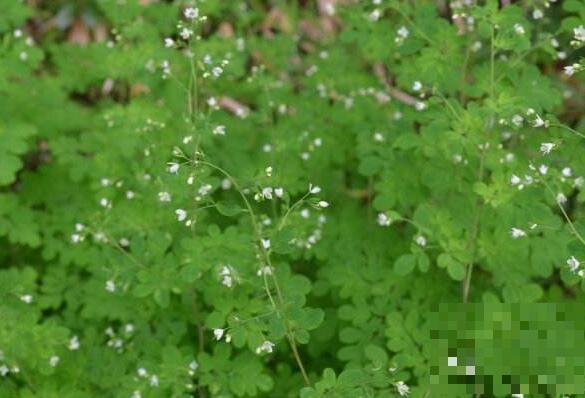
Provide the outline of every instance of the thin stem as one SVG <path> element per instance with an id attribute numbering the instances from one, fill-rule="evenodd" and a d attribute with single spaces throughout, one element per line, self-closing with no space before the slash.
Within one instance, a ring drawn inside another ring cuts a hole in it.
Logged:
<path id="1" fill-rule="evenodd" d="M 560 123 L 552 123 L 551 122 L 550 127 L 556 127 L 564 129 L 582 138 L 585 138 L 585 134 L 583 134 L 573 129 L 572 128 Z"/>
<path id="2" fill-rule="evenodd" d="M 239 193 L 250 215 L 252 225 L 256 238 L 257 242 L 261 243 L 262 237 L 261 232 L 257 221 L 256 216 L 248 199 L 245 195 L 234 177 L 222 168 L 206 161 L 195 160 L 196 163 L 205 165 L 219 172 L 231 181 L 234 187 Z M 298 366 L 301 372 L 304 381 L 307 386 L 310 386 L 310 381 L 306 372 L 295 341 L 291 324 L 286 317 L 283 317 L 286 325 L 286 333 L 288 341 Z M 274 309 L 280 314 L 278 308 L 284 306 L 285 301 L 274 271 L 271 275 L 277 294 L 279 303 L 278 307 L 270 291 L 267 281 L 265 274 L 264 276 L 265 288 Z M 269 251 L 260 244 L 259 246 L 264 254 L 266 265 L 273 270 Z"/>
<path id="3" fill-rule="evenodd" d="M 584 245 L 585 245 L 585 239 L 578 231 L 571 220 L 569 216 L 566 212 L 564 208 L 561 203 L 560 203 L 556 200 L 556 196 L 554 192 L 548 183 L 543 179 L 540 181 L 542 181 L 546 188 L 553 197 L 563 216 L 569 226 L 569 227 L 576 238 Z"/>

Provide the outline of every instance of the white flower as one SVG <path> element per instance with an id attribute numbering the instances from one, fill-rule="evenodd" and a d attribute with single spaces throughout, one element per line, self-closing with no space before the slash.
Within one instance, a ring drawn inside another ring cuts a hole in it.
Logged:
<path id="1" fill-rule="evenodd" d="M 190 19 L 194 19 L 198 17 L 199 15 L 199 10 L 198 8 L 194 8 L 190 7 L 184 10 L 184 14 L 185 18 Z"/>
<path id="2" fill-rule="evenodd" d="M 562 173 L 564 177 L 571 177 L 572 173 L 572 169 L 570 167 L 566 167 L 562 169 Z"/>
<path id="3" fill-rule="evenodd" d="M 385 227 L 390 226 L 391 222 L 390 218 L 384 213 L 379 213 L 377 217 L 377 222 L 380 226 L 384 226 Z"/>
<path id="4" fill-rule="evenodd" d="M 158 195 L 159 201 L 164 202 L 170 202 L 171 200 L 171 195 L 167 192 L 159 192 Z"/>
<path id="5" fill-rule="evenodd" d="M 542 18 L 544 15 L 542 11 L 540 9 L 536 8 L 535 10 L 534 8 L 532 15 L 533 19 L 537 20 Z"/>
<path id="6" fill-rule="evenodd" d="M 221 182 L 221 187 L 223 190 L 227 190 L 231 188 L 232 184 L 232 183 L 229 178 L 224 178 Z"/>
<path id="7" fill-rule="evenodd" d="M 512 118 L 512 123 L 518 127 L 520 127 L 522 124 L 524 119 L 521 115 L 517 114 L 515 114 Z"/>
<path id="8" fill-rule="evenodd" d="M 139 377 L 147 377 L 148 375 L 148 373 L 146 369 L 142 367 L 137 369 L 137 373 Z"/>
<path id="9" fill-rule="evenodd" d="M 271 243 L 270 239 L 261 239 L 261 243 L 263 248 L 266 250 L 270 249 L 271 245 Z"/>
<path id="10" fill-rule="evenodd" d="M 180 30 L 182 31 L 178 32 L 182 39 L 187 40 L 190 38 L 193 33 L 194 32 L 190 29 L 185 27 Z"/>
<path id="11" fill-rule="evenodd" d="M 215 135 L 225 136 L 225 126 L 223 125 L 218 125 L 213 129 L 212 133 Z"/>
<path id="12" fill-rule="evenodd" d="M 199 363 L 198 365 L 197 361 L 193 360 L 191 363 L 190 361 L 189 368 L 192 372 L 193 371 L 197 370 L 198 366 L 199 368 Z"/>
<path id="13" fill-rule="evenodd" d="M 520 183 L 521 181 L 520 177 L 519 177 L 516 175 L 512 175 L 510 179 L 510 183 L 513 185 L 516 185 Z"/>
<path id="14" fill-rule="evenodd" d="M 20 300 L 28 304 L 32 303 L 33 299 L 33 296 L 29 294 L 25 294 L 20 297 Z"/>
<path id="15" fill-rule="evenodd" d="M 544 155 L 548 154 L 554 149 L 555 145 L 554 143 L 542 143 L 540 146 L 540 150 Z"/>
<path id="16" fill-rule="evenodd" d="M 59 356 L 54 355 L 49 358 L 49 365 L 52 367 L 56 367 L 58 364 L 60 360 Z"/>
<path id="17" fill-rule="evenodd" d="M 310 211 L 307 209 L 302 209 L 300 213 L 301 217 L 306 219 L 309 218 L 310 214 Z"/>
<path id="18" fill-rule="evenodd" d="M 71 351 L 78 350 L 80 346 L 80 344 L 79 340 L 77 336 L 74 336 L 70 339 L 68 347 Z"/>
<path id="19" fill-rule="evenodd" d="M 524 231 L 521 229 L 513 227 L 512 229 L 511 227 L 511 234 L 512 238 L 516 239 L 518 238 L 525 237 L 526 235 L 525 231 Z"/>
<path id="20" fill-rule="evenodd" d="M 456 367 L 458 362 L 458 361 L 457 357 L 448 357 L 447 360 L 448 358 L 447 362 L 449 367 Z"/>
<path id="21" fill-rule="evenodd" d="M 427 241 L 426 237 L 422 235 L 418 235 L 415 239 L 416 244 L 417 244 L 422 247 L 425 247 L 427 243 Z"/>
<path id="22" fill-rule="evenodd" d="M 399 37 L 404 39 L 408 37 L 409 35 L 409 31 L 404 25 L 397 30 L 397 33 Z"/>
<path id="23" fill-rule="evenodd" d="M 256 349 L 256 353 L 259 354 L 264 352 L 267 353 L 272 353 L 274 348 L 275 344 L 267 340 L 266 340 Z"/>
<path id="24" fill-rule="evenodd" d="M 548 121 L 541 118 L 540 115 L 537 114 L 535 119 L 533 122 L 533 126 L 536 127 L 540 127 L 544 126 L 547 127 L 549 122 Z"/>
<path id="25" fill-rule="evenodd" d="M 187 217 L 187 212 L 183 209 L 176 209 L 175 212 L 176 215 L 179 222 L 180 222 L 184 221 Z"/>
<path id="26" fill-rule="evenodd" d="M 211 191 L 212 187 L 210 184 L 204 184 L 199 188 L 198 193 L 199 195 L 204 196 L 208 194 Z"/>
<path id="27" fill-rule="evenodd" d="M 273 271 L 272 267 L 268 266 L 263 266 L 258 270 L 257 275 L 260 276 L 268 275 L 272 275 Z"/>
<path id="28" fill-rule="evenodd" d="M 580 265 L 580 261 L 578 260 L 573 256 L 571 256 L 566 262 L 572 272 L 576 272 L 578 269 Z"/>
<path id="29" fill-rule="evenodd" d="M 261 194 L 264 199 L 272 200 L 273 196 L 272 197 L 273 188 L 271 187 L 265 187 L 264 189 L 263 187 Z"/>
<path id="30" fill-rule="evenodd" d="M 573 185 L 576 187 L 582 187 L 584 185 L 585 181 L 585 179 L 581 176 L 574 179 Z"/>
<path id="31" fill-rule="evenodd" d="M 124 331 L 128 334 L 132 333 L 134 330 L 135 329 L 133 324 L 129 323 L 124 326 Z"/>
<path id="32" fill-rule="evenodd" d="M 569 65 L 564 67 L 564 73 L 568 76 L 572 76 L 575 72 L 579 70 L 579 64 L 572 64 L 574 65 Z"/>
<path id="33" fill-rule="evenodd" d="M 417 101 L 415 104 L 415 109 L 419 111 L 421 111 L 427 108 L 427 104 L 426 103 L 421 101 Z"/>
<path id="34" fill-rule="evenodd" d="M 82 241 L 83 240 L 83 236 L 79 234 L 76 233 L 71 235 L 71 241 L 74 243 L 78 243 Z"/>
<path id="35" fill-rule="evenodd" d="M 150 378 L 149 382 L 150 386 L 155 387 L 159 385 L 159 380 L 157 375 L 152 375 Z"/>
<path id="36" fill-rule="evenodd" d="M 539 169 L 540 174 L 545 175 L 547 174 L 548 170 L 548 166 L 547 166 L 543 164 L 541 166 L 540 164 L 538 171 Z"/>
<path id="37" fill-rule="evenodd" d="M 213 332 L 214 336 L 217 341 L 221 340 L 222 336 L 223 337 L 225 330 L 220 328 L 216 328 L 212 330 L 214 331 Z"/>
<path id="38" fill-rule="evenodd" d="M 133 191 L 129 190 L 126 193 L 126 198 L 130 200 L 134 198 L 135 197 L 135 193 Z"/>
<path id="39" fill-rule="evenodd" d="M 2 365 L 1 367 L 0 365 L 0 376 L 4 377 L 9 373 L 9 369 L 6 365 Z"/>
<path id="40" fill-rule="evenodd" d="M 412 86 L 412 90 L 415 91 L 420 91 L 422 88 L 422 83 L 419 81 L 415 81 Z"/>
<path id="41" fill-rule="evenodd" d="M 140 391 L 138 390 L 134 390 L 132 394 L 131 398 L 142 398 L 142 395 Z"/>
<path id="42" fill-rule="evenodd" d="M 281 187 L 277 187 L 279 188 L 275 188 L 274 191 L 275 194 L 278 198 L 282 198 L 284 194 L 284 189 Z"/>
<path id="43" fill-rule="evenodd" d="M 374 141 L 379 142 L 383 142 L 384 140 L 384 136 L 379 132 L 375 132 L 374 135 Z"/>
<path id="44" fill-rule="evenodd" d="M 111 206 L 111 202 L 106 198 L 104 198 L 100 199 L 100 202 L 99 202 L 102 207 L 106 207 L 106 208 Z"/>
<path id="45" fill-rule="evenodd" d="M 317 194 L 321 192 L 321 188 L 318 186 L 313 186 L 311 183 L 309 186 L 309 193 L 312 194 Z"/>
<path id="46" fill-rule="evenodd" d="M 521 24 L 517 23 L 513 26 L 515 32 L 519 35 L 523 35 L 525 34 L 525 30 L 523 26 Z"/>
<path id="47" fill-rule="evenodd" d="M 379 9 L 375 9 L 368 15 L 368 19 L 373 22 L 378 21 L 381 15 L 381 11 Z"/>
<path id="48" fill-rule="evenodd" d="M 173 174 L 177 174 L 179 170 L 180 166 L 179 164 L 174 162 L 170 162 L 169 164 L 168 162 L 168 171 Z"/>
<path id="49" fill-rule="evenodd" d="M 217 66 L 216 66 L 212 68 L 212 75 L 216 78 L 220 77 L 223 72 L 223 69 L 221 67 Z"/>
<path id="50" fill-rule="evenodd" d="M 174 40 L 171 38 L 165 38 L 164 41 L 165 47 L 170 48 L 168 47 L 173 47 L 174 45 Z"/>
<path id="51" fill-rule="evenodd" d="M 408 385 L 406 385 L 403 381 L 399 381 L 394 384 L 394 385 L 399 395 L 403 397 L 404 396 L 408 396 L 410 392 L 410 389 Z"/>
<path id="52" fill-rule="evenodd" d="M 561 205 L 566 203 L 568 199 L 567 198 L 563 193 L 558 193 L 556 197 L 556 200 L 558 204 L 562 204 Z"/>
<path id="53" fill-rule="evenodd" d="M 321 200 L 321 202 L 320 200 L 317 204 L 317 206 L 320 208 L 325 208 L 329 207 L 329 203 L 326 201 Z"/>
<path id="54" fill-rule="evenodd" d="M 105 288 L 108 292 L 115 292 L 116 288 L 115 282 L 111 280 L 107 280 L 109 281 L 106 281 Z"/>

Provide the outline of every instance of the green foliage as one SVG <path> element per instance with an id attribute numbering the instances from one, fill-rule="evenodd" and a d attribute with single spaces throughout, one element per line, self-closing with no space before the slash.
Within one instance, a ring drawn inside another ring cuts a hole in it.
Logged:
<path id="1" fill-rule="evenodd" d="M 583 58 L 585 10 L 582 1 L 546 2 L 412 2 L 389 0 L 356 2 L 95 0 L 34 2 L 3 0 L 0 25 L 0 397 L 111 398 L 204 397 L 436 397 L 446 392 L 438 379 L 461 385 L 447 396 L 486 393 L 490 379 L 504 376 L 521 380 L 522 388 L 488 390 L 498 397 L 513 393 L 540 393 L 539 386 L 562 378 L 563 372 L 546 364 L 544 379 L 534 382 L 533 357 L 517 347 L 500 346 L 498 338 L 467 352 L 466 339 L 479 340 L 501 328 L 487 318 L 467 330 L 473 314 L 519 303 L 528 323 L 512 322 L 508 334 L 533 346 L 540 344 L 532 332 L 551 319 L 550 305 L 571 303 L 572 313 L 584 312 L 585 266 L 584 177 Z M 458 345 L 477 365 L 473 379 L 446 365 L 447 343 Z M 571 350 L 550 343 L 539 351 L 546 360 Z M 490 362 L 490 355 L 505 356 L 512 347 L 517 367 Z M 556 326 L 551 333 L 561 340 L 579 335 Z M 577 383 L 548 391 L 583 394 Z M 464 326 L 438 327 L 437 314 Z M 451 318 L 436 312 L 438 302 L 454 311 Z M 435 330 L 448 336 L 445 341 L 432 341 Z M 539 307 L 549 318 L 538 318 Z"/>

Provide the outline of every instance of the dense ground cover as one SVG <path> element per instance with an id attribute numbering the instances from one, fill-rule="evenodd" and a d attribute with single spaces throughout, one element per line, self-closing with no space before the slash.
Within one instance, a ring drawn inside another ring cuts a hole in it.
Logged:
<path id="1" fill-rule="evenodd" d="M 316 1 L 1 0 L 0 23 L 0 397 L 86 398 L 223 397 L 440 397 L 583 394 L 585 387 L 580 361 L 585 259 L 584 181 L 585 165 L 584 79 L 585 3 L 577 0 L 475 1 L 320 0 Z M 473 339 L 496 342 L 474 347 Z M 537 358 L 522 350 L 540 348 Z"/>

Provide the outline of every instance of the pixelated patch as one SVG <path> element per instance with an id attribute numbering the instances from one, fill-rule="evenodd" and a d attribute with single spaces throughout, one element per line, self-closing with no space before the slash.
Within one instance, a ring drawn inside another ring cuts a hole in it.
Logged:
<path id="1" fill-rule="evenodd" d="M 442 397 L 468 396 L 501 397 L 516 394 L 535 396 L 561 396 L 565 394 L 583 394 L 585 390 L 585 316 L 580 305 L 552 303 L 524 304 L 520 303 L 450 304 L 438 304 L 433 310 L 430 321 L 430 367 L 429 371 L 431 396 Z"/>

